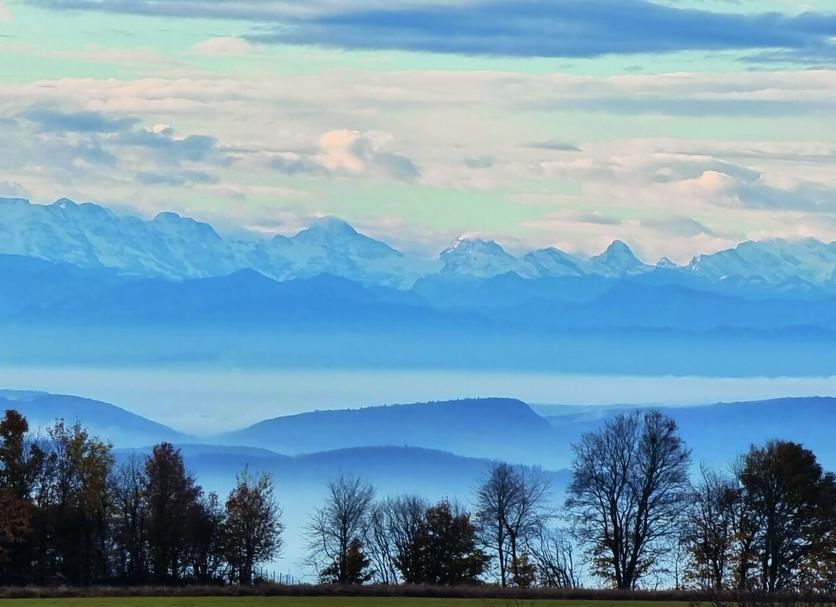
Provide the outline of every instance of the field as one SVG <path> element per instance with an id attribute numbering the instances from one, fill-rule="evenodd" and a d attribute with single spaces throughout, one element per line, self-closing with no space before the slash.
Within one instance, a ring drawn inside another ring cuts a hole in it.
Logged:
<path id="1" fill-rule="evenodd" d="M 447 598 L 375 597 L 118 597 L 87 598 L 0 599 L 0 607 L 112 607 L 395 607 L 622 607 L 688 607 L 689 603 L 673 601 L 588 600 L 546 599 L 538 600 L 486 598 L 473 599 Z"/>

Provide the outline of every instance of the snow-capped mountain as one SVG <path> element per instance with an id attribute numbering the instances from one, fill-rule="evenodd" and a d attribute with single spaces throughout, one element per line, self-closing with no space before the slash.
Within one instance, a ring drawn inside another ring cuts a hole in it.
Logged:
<path id="1" fill-rule="evenodd" d="M 800 280 L 815 284 L 836 283 L 836 242 L 824 243 L 812 238 L 806 238 L 801 240 L 793 241 L 777 239 L 756 242 L 750 241 L 742 243 L 735 248 L 708 255 L 701 255 L 694 258 L 688 266 L 690 272 L 713 281 L 719 281 L 731 279 L 741 279 L 771 283 L 779 283 Z"/>
<path id="2" fill-rule="evenodd" d="M 539 276 L 579 276 L 585 274 L 583 267 L 583 260 L 554 247 L 538 250 L 529 253 L 525 255 L 524 260 L 534 267 Z"/>
<path id="3" fill-rule="evenodd" d="M 250 267 L 266 275 L 279 279 L 311 277 L 323 273 L 332 274 L 364 283 L 398 287 L 409 287 L 427 265 L 421 261 L 409 258 L 388 245 L 359 233 L 347 222 L 332 216 L 316 219 L 308 228 L 291 237 L 279 235 L 270 240 L 252 243 L 245 257 Z"/>
<path id="4" fill-rule="evenodd" d="M 481 278 L 488 278 L 502 274 L 514 272 L 524 277 L 532 277 L 536 275 L 536 269 L 525 260 L 519 259 L 510 254 L 500 245 L 494 241 L 475 239 L 459 238 L 456 242 L 440 254 L 440 259 L 442 263 L 441 275 L 447 276 Z"/>
<path id="5" fill-rule="evenodd" d="M 669 281 L 701 288 L 709 284 L 734 286 L 736 293 L 746 295 L 751 287 L 772 294 L 824 288 L 829 292 L 836 288 L 836 243 L 826 244 L 814 239 L 745 242 L 732 249 L 694 257 L 688 266 L 680 266 L 663 257 L 654 267 L 637 258 L 627 244 L 616 239 L 603 253 L 589 258 L 575 256 L 555 248 L 536 250 L 517 258 L 494 241 L 460 238 L 434 260 L 407 256 L 387 244 L 360 233 L 345 221 L 332 217 L 320 218 L 295 235 L 245 241 L 228 241 L 206 223 L 165 211 L 151 220 L 118 214 L 100 205 L 61 199 L 50 205 L 33 204 L 20 198 L 0 198 L 0 254 L 24 256 L 90 269 L 106 268 L 124 275 L 179 279 L 223 276 L 248 268 L 278 280 L 313 277 L 324 272 L 372 286 L 376 285 L 408 289 L 420 278 L 440 277 L 444 283 L 486 279 L 513 272 L 523 279 L 595 276 L 613 279 L 645 275 L 659 285 Z"/>
<path id="6" fill-rule="evenodd" d="M 92 203 L 77 204 L 67 199 L 61 199 L 50 205 L 37 205 L 21 199 L 0 199 L 0 253 L 34 257 L 89 268 L 115 268 L 124 273 L 168 278 L 201 277 L 228 273 L 241 267 L 234 251 L 209 225 L 171 213 L 161 213 L 152 222 L 129 216 L 118 215 L 103 207 Z"/>
<path id="7" fill-rule="evenodd" d="M 650 270 L 652 268 L 638 259 L 627 244 L 619 240 L 612 242 L 604 252 L 589 259 L 586 268 L 589 273 L 605 276 L 614 277 L 639 274 Z"/>
<path id="8" fill-rule="evenodd" d="M 161 213 L 149 221 L 135 217 L 119 215 L 101 206 L 90 203 L 79 204 L 63 198 L 50 205 L 32 204 L 22 199 L 0 199 L 0 254 L 22 255 L 87 268 L 111 268 L 125 274 L 180 279 L 226 275 L 242 269 L 254 269 L 267 276 L 280 280 L 309 277 L 325 272 L 364 283 L 403 287 L 411 284 L 427 264 L 408 258 L 388 245 L 361 234 L 344 221 L 334 218 L 321 218 L 293 237 L 277 236 L 271 240 L 226 241 L 208 224 L 170 212 Z"/>

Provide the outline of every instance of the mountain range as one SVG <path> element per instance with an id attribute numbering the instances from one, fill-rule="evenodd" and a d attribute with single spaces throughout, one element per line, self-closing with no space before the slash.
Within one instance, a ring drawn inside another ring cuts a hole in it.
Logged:
<path id="1" fill-rule="evenodd" d="M 102 206 L 63 199 L 47 205 L 33 204 L 24 199 L 0 198 L 0 254 L 30 257 L 86 269 L 108 269 L 122 275 L 172 279 L 201 278 L 227 275 L 246 268 L 281 281 L 330 274 L 368 285 L 409 288 L 422 278 L 479 280 L 512 273 L 526 279 L 591 276 L 609 278 L 639 277 L 652 273 L 658 281 L 686 280 L 700 286 L 745 283 L 755 290 L 780 291 L 836 288 L 836 243 L 823 243 L 810 238 L 796 241 L 774 240 L 741 243 L 737 248 L 699 256 L 683 267 L 664 259 L 654 266 L 639 260 L 626 243 L 616 240 L 600 255 L 586 258 L 552 248 L 531 251 L 520 258 L 510 254 L 498 242 L 460 238 L 435 259 L 424 259 L 406 255 L 384 243 L 357 232 L 350 224 L 333 217 L 320 218 L 294 236 L 279 235 L 269 239 L 231 240 L 222 238 L 211 225 L 167 211 L 149 220 L 117 214 Z"/>
<path id="2" fill-rule="evenodd" d="M 361 234 L 340 219 L 323 218 L 293 236 L 237 241 L 224 239 L 209 225 L 166 212 L 149 221 L 116 214 L 100 205 L 62 200 L 45 206 L 18 199 L 0 199 L 0 359 L 7 364 L 107 364 L 214 363 L 267 366 L 510 369 L 561 372 L 745 376 L 836 375 L 836 360 L 830 354 L 836 340 L 836 245 L 811 240 L 747 242 L 732 250 L 697 257 L 685 267 L 664 261 L 654 266 L 639 260 L 625 243 L 616 240 L 602 254 L 585 259 L 550 247 L 515 257 L 492 241 L 460 239 L 434 259 L 417 259 Z"/>
<path id="3" fill-rule="evenodd" d="M 306 457 L 318 453 L 344 453 L 343 465 L 352 470 L 362 470 L 351 463 L 356 456 L 386 449 L 397 452 L 443 453 L 476 461 L 499 460 L 560 470 L 571 463 L 571 447 L 584 433 L 596 430 L 603 422 L 620 413 L 650 406 L 640 405 L 585 406 L 581 405 L 532 405 L 513 398 L 481 398 L 315 411 L 276 417 L 218 435 L 195 436 L 158 423 L 111 404 L 75 396 L 23 391 L 0 390 L 0 409 L 17 409 L 27 417 L 33 430 L 43 429 L 58 417 L 69 423 L 80 422 L 94 434 L 111 441 L 119 450 L 142 449 L 161 441 L 173 442 L 204 458 L 207 465 L 240 467 L 248 461 L 258 462 L 267 457 L 272 466 L 295 461 L 339 460 L 338 456 Z M 656 407 L 675 420 L 697 463 L 706 462 L 713 466 L 727 466 L 751 444 L 777 438 L 800 441 L 815 451 L 827 469 L 836 469 L 836 447 L 832 440 L 832 429 L 836 424 L 836 397 L 801 397 L 755 401 Z M 368 470 L 391 469 L 392 462 L 381 462 L 379 467 L 368 465 Z"/>

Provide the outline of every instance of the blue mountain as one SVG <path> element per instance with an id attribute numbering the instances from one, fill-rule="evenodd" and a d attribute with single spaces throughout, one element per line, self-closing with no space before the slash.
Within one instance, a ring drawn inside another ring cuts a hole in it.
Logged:
<path id="1" fill-rule="evenodd" d="M 290 454 L 306 453 L 344 448 L 399 445 L 442 450 L 465 456 L 548 466 L 565 459 L 553 428 L 524 402 L 515 399 L 487 398 L 371 407 L 348 410 L 318 411 L 269 419 L 246 428 L 218 436 L 213 441 L 225 444 L 255 446 Z"/>

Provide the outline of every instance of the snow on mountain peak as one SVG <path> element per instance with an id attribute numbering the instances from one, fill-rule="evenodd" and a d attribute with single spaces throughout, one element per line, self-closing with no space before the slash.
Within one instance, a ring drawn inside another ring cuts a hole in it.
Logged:
<path id="1" fill-rule="evenodd" d="M 439 257 L 442 262 L 442 274 L 466 277 L 485 278 L 511 272 L 515 272 L 523 276 L 533 275 L 533 269 L 528 262 L 518 259 L 506 251 L 501 245 L 491 240 L 475 239 L 460 237 L 449 247 L 442 252 Z"/>
<path id="2" fill-rule="evenodd" d="M 627 244 L 620 240 L 615 240 L 609 245 L 605 251 L 589 259 L 589 267 L 592 272 L 607 276 L 616 276 L 639 273 L 646 271 L 650 268 L 638 259 Z"/>
<path id="3" fill-rule="evenodd" d="M 534 267 L 540 276 L 580 276 L 584 273 L 581 260 L 561 250 L 554 247 L 532 251 L 523 258 Z"/>

